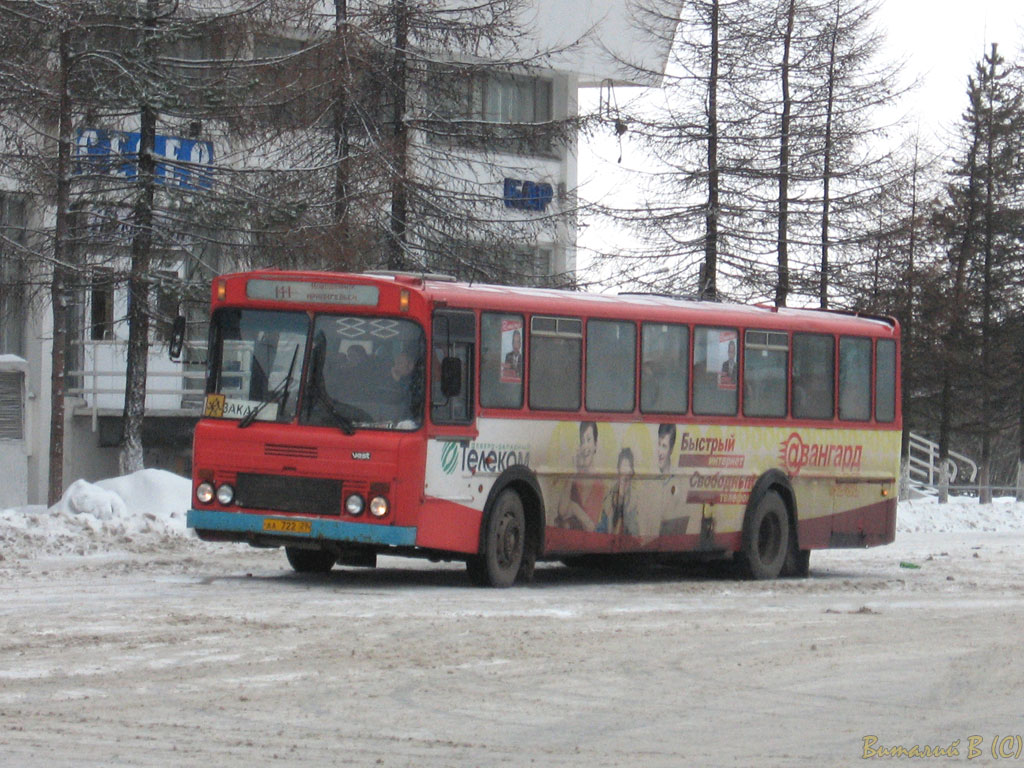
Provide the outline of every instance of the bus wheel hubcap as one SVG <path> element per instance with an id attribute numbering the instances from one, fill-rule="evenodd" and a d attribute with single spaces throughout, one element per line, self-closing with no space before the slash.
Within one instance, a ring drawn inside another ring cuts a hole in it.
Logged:
<path id="1" fill-rule="evenodd" d="M 500 520 L 496 534 L 496 552 L 498 561 L 502 567 L 509 567 L 515 560 L 519 551 L 521 534 L 513 514 L 506 513 Z"/>

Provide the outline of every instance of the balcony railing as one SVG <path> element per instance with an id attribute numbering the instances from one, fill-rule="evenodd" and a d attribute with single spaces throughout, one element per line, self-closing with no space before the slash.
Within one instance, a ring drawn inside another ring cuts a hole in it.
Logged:
<path id="1" fill-rule="evenodd" d="M 181 361 L 171 361 L 168 357 L 166 344 L 156 343 L 150 347 L 147 363 L 146 412 L 151 415 L 165 415 L 199 416 L 202 410 L 207 346 L 205 342 L 185 343 Z M 76 413 L 90 413 L 94 432 L 98 427 L 98 417 L 104 412 L 119 412 L 123 410 L 126 381 L 127 342 L 123 340 L 77 340 L 72 342 L 79 350 L 80 366 L 68 372 L 69 380 L 75 384 L 67 388 L 67 395 L 83 399 L 84 403 L 76 407 Z"/>

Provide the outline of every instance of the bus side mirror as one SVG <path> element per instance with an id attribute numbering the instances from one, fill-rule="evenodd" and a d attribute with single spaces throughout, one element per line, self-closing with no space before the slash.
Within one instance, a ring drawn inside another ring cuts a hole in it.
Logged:
<path id="1" fill-rule="evenodd" d="M 442 360 L 441 367 L 441 390 L 443 395 L 448 398 L 452 398 L 457 396 L 461 393 L 462 373 L 462 361 L 454 357 L 446 357 Z"/>
<path id="2" fill-rule="evenodd" d="M 172 361 L 177 361 L 180 359 L 184 340 L 186 325 L 186 317 L 179 315 L 174 319 L 169 345 L 169 356 Z"/>

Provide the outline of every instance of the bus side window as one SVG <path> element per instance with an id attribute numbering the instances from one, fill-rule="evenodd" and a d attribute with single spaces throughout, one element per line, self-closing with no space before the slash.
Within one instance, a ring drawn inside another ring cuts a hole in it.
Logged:
<path id="1" fill-rule="evenodd" d="M 782 418 L 786 416 L 788 395 L 787 381 L 789 342 L 787 332 L 747 330 L 745 336 L 743 364 L 744 398 L 743 411 L 745 416 Z"/>
<path id="2" fill-rule="evenodd" d="M 582 373 L 582 321 L 576 318 L 533 316 L 531 322 L 528 375 L 529 381 L 529 406 L 536 409 L 577 411 L 580 407 L 580 389 Z"/>
<path id="3" fill-rule="evenodd" d="M 832 419 L 834 414 L 834 354 L 835 346 L 834 337 L 822 334 L 795 333 L 793 337 L 793 351 L 792 374 L 793 397 L 792 414 L 795 418 L 820 419 Z"/>
<path id="4" fill-rule="evenodd" d="M 628 412 L 635 408 L 636 327 L 634 323 L 599 320 L 592 320 L 587 322 L 586 393 L 586 409 L 593 411 Z"/>
<path id="5" fill-rule="evenodd" d="M 872 346 L 870 338 L 841 337 L 839 349 L 839 418 L 843 420 L 852 420 L 867 421 L 871 417 L 871 358 Z"/>
<path id="6" fill-rule="evenodd" d="M 522 315 L 482 312 L 481 317 L 480 387 L 480 406 L 485 407 L 520 409 L 523 402 L 523 377 L 525 348 L 524 341 L 524 323 Z"/>
<path id="7" fill-rule="evenodd" d="M 473 418 L 473 369 L 476 319 L 471 311 L 439 310 L 434 313 L 432 325 L 431 364 L 431 419 L 436 424 L 469 424 Z M 461 362 L 462 381 L 457 395 L 448 398 L 442 391 L 442 366 L 445 358 L 455 358 Z"/>
<path id="8" fill-rule="evenodd" d="M 876 396 L 875 415 L 876 420 L 880 422 L 891 422 L 895 421 L 896 377 L 896 343 L 891 340 L 878 340 L 876 347 L 876 362 L 875 385 Z"/>
<path id="9" fill-rule="evenodd" d="M 687 412 L 689 367 L 689 327 L 682 325 L 645 323 L 642 330 L 641 411 L 651 413 L 683 413 Z"/>
<path id="10" fill-rule="evenodd" d="M 700 415 L 733 415 L 737 414 L 738 358 L 737 346 L 738 330 L 730 328 L 696 327 L 694 339 L 693 385 L 693 412 Z"/>

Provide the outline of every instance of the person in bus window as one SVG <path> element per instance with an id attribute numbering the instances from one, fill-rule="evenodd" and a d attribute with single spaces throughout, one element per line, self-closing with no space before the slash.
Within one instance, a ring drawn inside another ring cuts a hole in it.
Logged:
<path id="1" fill-rule="evenodd" d="M 597 426 L 595 422 L 588 421 L 580 423 L 580 445 L 574 457 L 576 474 L 563 490 L 556 508 L 555 526 L 579 530 L 594 531 L 600 519 L 605 493 L 604 483 L 599 479 L 590 477 L 597 448 Z"/>
<path id="2" fill-rule="evenodd" d="M 604 498 L 601 518 L 595 530 L 600 533 L 638 535 L 638 510 L 632 490 L 632 482 L 634 474 L 634 459 L 632 449 L 627 446 L 620 451 L 617 463 L 618 479 Z"/>
<path id="3" fill-rule="evenodd" d="M 721 370 L 721 386 L 735 385 L 737 381 L 737 363 L 736 340 L 730 339 L 728 343 L 726 360 L 723 362 Z"/>

